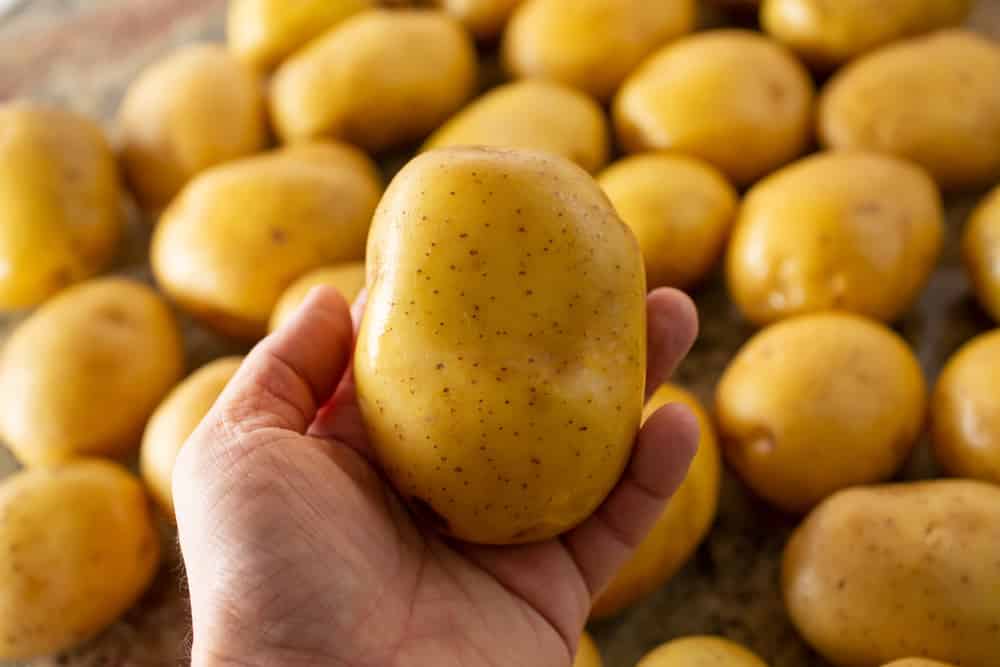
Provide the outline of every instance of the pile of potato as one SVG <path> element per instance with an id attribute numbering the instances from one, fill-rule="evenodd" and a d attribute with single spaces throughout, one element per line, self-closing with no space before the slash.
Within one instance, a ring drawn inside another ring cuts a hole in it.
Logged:
<path id="1" fill-rule="evenodd" d="M 172 520 L 171 473 L 179 449 L 239 366 L 239 357 L 222 358 L 188 374 L 175 308 L 226 337 L 251 344 L 283 324 L 313 285 L 331 284 L 353 300 L 365 283 L 366 242 L 370 265 L 405 267 L 415 247 L 443 238 L 432 225 L 401 245 L 367 233 L 375 212 L 389 221 L 424 214 L 484 221 L 515 200 L 528 228 L 565 211 L 621 220 L 568 254 L 531 265 L 587 303 L 612 303 L 598 331 L 559 330 L 564 339 L 601 335 L 629 350 L 640 338 L 643 276 L 621 271 L 634 235 L 648 287 L 696 288 L 721 264 L 730 298 L 744 318 L 761 328 L 729 362 L 710 411 L 679 385 L 659 387 L 642 416 L 671 401 L 689 405 L 701 423 L 701 446 L 687 479 L 633 559 L 595 603 L 593 618 L 615 615 L 669 581 L 707 535 L 715 519 L 723 461 L 763 500 L 803 521 L 786 546 L 781 583 L 787 612 L 804 639 L 837 667 L 997 667 L 1000 655 L 1000 330 L 980 334 L 958 350 L 930 391 L 914 352 L 890 326 L 915 303 L 940 257 L 945 230 L 942 193 L 979 192 L 1000 185 L 1000 45 L 960 28 L 972 0 L 773 0 L 729 2 L 759 16 L 761 29 L 697 30 L 696 0 L 436 0 L 421 8 L 379 7 L 375 0 L 230 0 L 226 44 L 189 45 L 148 68 L 132 85 L 119 108 L 114 146 L 94 121 L 23 100 L 0 105 L 0 310 L 34 310 L 18 325 L 0 353 L 0 435 L 25 468 L 0 485 L 0 660 L 58 652 L 96 636 L 139 598 L 159 568 L 158 514 Z M 997 187 L 966 222 L 962 246 L 968 274 L 984 311 L 1000 321 L 1000 192 Z M 741 646 L 715 636 L 671 641 L 642 659 L 641 667 L 761 667 L 766 663 Z M 156 219 L 149 259 L 157 288 L 103 274 L 112 262 L 123 234 L 126 195 Z M 452 527 L 461 538 L 495 543 L 547 537 L 562 528 L 474 518 L 468 511 Z M 953 479 L 889 484 L 929 428 L 938 464 Z M 480 166 L 482 180 L 512 155 L 517 183 L 490 200 L 455 174 Z M 630 357 L 615 367 L 621 380 L 607 400 L 641 401 L 641 359 Z M 600 502 L 628 455 L 622 449 L 590 490 L 592 502 L 566 515 L 571 525 Z M 404 168 L 383 199 L 385 157 L 437 150 Z M 401 316 L 395 345 L 422 338 L 428 325 Z M 594 408 L 599 436 L 628 442 L 639 420 L 620 433 Z M 484 62 L 497 56 L 507 79 L 487 89 Z M 600 666 L 598 650 L 584 637 L 576 666 Z M 491 252 L 502 256 L 521 241 L 493 235 Z M 473 509 L 489 489 L 461 492 L 458 505 Z M 386 451 L 383 461 L 391 478 L 408 463 Z M 457 313 L 466 303 L 439 298 L 436 312 Z M 456 149 L 470 144 L 538 153 Z M 516 298 L 497 317 L 519 316 Z M 124 465 L 137 459 L 141 480 Z"/>

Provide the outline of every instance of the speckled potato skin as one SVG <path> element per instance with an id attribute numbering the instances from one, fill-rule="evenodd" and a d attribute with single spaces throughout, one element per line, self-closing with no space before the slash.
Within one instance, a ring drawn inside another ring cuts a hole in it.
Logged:
<path id="1" fill-rule="evenodd" d="M 1000 487 L 966 480 L 943 480 L 852 489 L 840 492 L 819 506 L 794 533 L 784 552 L 782 582 L 787 611 L 800 632 L 811 645 L 837 667 L 866 667 L 917 654 L 967 667 L 989 667 L 1000 664 L 1000 576 L 997 547 L 1000 542 Z"/>
<path id="2" fill-rule="evenodd" d="M 844 68 L 827 84 L 819 103 L 819 136 L 827 147 L 865 149 L 896 155 L 922 165 L 948 190 L 959 190 L 995 183 L 1000 176 L 1000 86 L 995 85 L 1000 76 L 1000 46 L 988 39 L 963 30 L 946 30 L 893 44 L 861 57 Z"/>
<path id="3" fill-rule="evenodd" d="M 645 656 L 636 667 L 767 667 L 766 663 L 747 649 L 736 643 L 720 637 L 702 636 L 681 638 L 667 643 Z"/>
<path id="4" fill-rule="evenodd" d="M 884 667 L 957 667 L 957 666 L 934 660 L 923 658 L 906 658 L 894 661 L 883 666 Z"/>
<path id="5" fill-rule="evenodd" d="M 965 265 L 977 297 L 982 306 L 996 321 L 1000 322 L 1000 186 L 987 196 L 973 214 L 968 223 L 962 239 L 962 248 Z"/>
<path id="6" fill-rule="evenodd" d="M 598 181 L 622 218 L 636 234 L 644 258 L 648 287 L 652 289 L 664 286 L 686 289 L 696 284 L 710 272 L 721 255 L 736 213 L 739 197 L 734 188 L 716 168 L 699 159 L 678 154 L 646 154 L 627 158 L 613 164 L 599 175 Z"/>
<path id="7" fill-rule="evenodd" d="M 416 158 L 395 177 L 375 215 L 368 249 L 368 305 L 359 334 L 354 366 L 358 397 L 376 455 L 395 487 L 414 509 L 450 536 L 473 543 L 508 544 L 543 540 L 564 532 L 591 514 L 617 482 L 630 455 L 642 412 L 646 355 L 645 284 L 638 244 L 592 179 L 576 165 L 545 153 L 481 148 L 455 148 L 428 152 Z"/>
<path id="8" fill-rule="evenodd" d="M 505 27 L 510 16 L 522 0 L 434 0 L 434 4 L 440 7 L 454 16 L 473 34 L 480 40 L 489 40 L 498 36 Z"/>
<path id="9" fill-rule="evenodd" d="M 711 30 L 681 39 L 657 52 L 632 73 L 619 92 L 614 102 L 614 119 L 620 142 L 628 152 L 670 149 L 700 157 L 715 165 L 738 185 L 748 185 L 804 152 L 810 140 L 814 91 L 808 72 L 790 52 L 772 40 L 748 30 Z"/>
<path id="10" fill-rule="evenodd" d="M 718 503 L 721 474 L 720 454 L 712 421 L 696 397 L 677 385 L 667 384 L 657 390 L 645 407 L 643 416 L 645 420 L 661 407 L 675 402 L 689 408 L 697 418 L 700 434 L 697 454 L 681 486 L 671 499 L 659 519 L 628 562 L 596 600 L 591 612 L 591 618 L 603 618 L 617 613 L 660 587 L 676 573 L 692 554 L 707 534 L 714 520 Z"/>
<path id="11" fill-rule="evenodd" d="M 537 80 L 528 80 L 503 85 L 488 92 L 461 111 L 430 137 L 424 148 L 430 149 L 466 145 L 476 145 L 543 150 L 573 161 L 592 173 L 599 169 L 608 161 L 610 137 L 607 118 L 599 105 L 586 95 L 561 84 Z"/>
<path id="12" fill-rule="evenodd" d="M 556 80 L 579 89 L 601 100 L 609 99 L 629 74 L 649 54 L 664 44 L 692 30 L 696 19 L 695 1 L 690 0 L 526 0 L 515 11 L 506 30 L 502 46 L 502 57 L 507 68 L 515 77 L 538 77 Z"/>
<path id="13" fill-rule="evenodd" d="M 278 134 L 287 142 L 322 137 L 338 138 L 376 152 L 423 138 L 462 106 L 476 89 L 477 63 L 473 41 L 459 23 L 444 12 L 433 10 L 372 10 L 355 14 L 287 60 L 276 72 L 272 81 L 271 110 Z"/>
<path id="14" fill-rule="evenodd" d="M 284 291 L 273 311 L 269 325 L 270 332 L 276 330 L 288 321 L 304 301 L 314 287 L 325 285 L 333 287 L 341 293 L 348 303 L 353 303 L 366 283 L 365 263 L 361 260 L 318 269 L 306 274 L 297 280 Z"/>
<path id="15" fill-rule="evenodd" d="M 832 68 L 873 49 L 899 39 L 959 24 L 966 18 L 971 5 L 971 0 L 886 0 L 876 3 L 866 0 L 838 0 L 831 2 L 820 0 L 765 0 L 761 3 L 760 20 L 765 31 L 794 50 L 808 62 L 822 69 Z"/>
<path id="16" fill-rule="evenodd" d="M 131 189 L 141 204 L 154 210 L 166 205 L 192 177 L 210 167 L 264 150 L 268 140 L 268 134 L 262 82 L 249 67 L 241 63 L 221 45 L 195 44 L 181 48 L 142 72 L 127 90 L 118 115 L 122 164 Z"/>
<path id="17" fill-rule="evenodd" d="M 756 493 L 786 512 L 803 513 L 832 493 L 848 486 L 883 481 L 891 477 L 906 460 L 922 431 L 926 406 L 926 388 L 919 363 L 902 338 L 884 325 L 852 314 L 827 312 L 793 317 L 766 328 L 748 341 L 726 368 L 716 391 L 716 413 L 726 459 Z"/>
<path id="18" fill-rule="evenodd" d="M 159 284 L 179 305 L 206 324 L 229 336 L 250 340 L 263 336 L 274 308 L 285 289 L 305 273 L 329 264 L 362 259 L 371 217 L 381 193 L 381 181 L 374 163 L 361 152 L 344 144 L 316 143 L 294 146 L 213 169 L 191 183 L 164 214 L 154 234 L 151 249 L 151 266 Z"/>
<path id="19" fill-rule="evenodd" d="M 885 321 L 894 321 L 911 305 L 928 280 L 942 248 L 944 228 L 943 204 L 935 183 L 922 168 L 890 156 L 851 151 L 831 151 L 803 159 L 776 172 L 752 188 L 745 196 L 727 253 L 727 280 L 730 296 L 747 318 L 760 326 L 794 315 L 834 308 L 855 312 Z"/>
<path id="20" fill-rule="evenodd" d="M 121 456 L 136 449 L 146 420 L 183 372 L 184 356 L 179 329 L 165 301 L 149 287 L 130 280 L 108 278 L 90 281 L 65 290 L 21 323 L 8 338 L 0 358 L 0 429 L 5 443 L 24 466 L 50 465 L 81 456 Z"/>
<path id="21" fill-rule="evenodd" d="M 0 106 L 0 263 L 4 268 L 0 282 L 0 310 L 14 310 L 35 306 L 66 286 L 92 276 L 105 268 L 112 259 L 122 233 L 123 221 L 120 187 L 114 157 L 100 127 L 85 118 L 67 112 L 44 108 L 27 102 L 12 102 Z"/>
<path id="22" fill-rule="evenodd" d="M 154 412 L 145 429 L 141 446 L 139 464 L 141 476 L 150 493 L 167 519 L 174 520 L 174 508 L 172 494 L 172 475 L 177 456 L 185 442 L 211 408 L 242 362 L 242 357 L 226 357 L 212 362 L 197 370 L 175 387 Z"/>
<path id="23" fill-rule="evenodd" d="M 0 660 L 26 659 L 55 653 L 88 640 L 110 625 L 140 597 L 155 575 L 160 559 L 160 541 L 145 494 L 138 480 L 117 464 L 87 459 L 56 468 L 40 468 L 16 473 L 0 482 L 0 602 Z"/>
<path id="24" fill-rule="evenodd" d="M 584 632 L 578 645 L 577 653 L 572 667 L 603 667 L 603 661 L 597 648 L 590 635 Z"/>

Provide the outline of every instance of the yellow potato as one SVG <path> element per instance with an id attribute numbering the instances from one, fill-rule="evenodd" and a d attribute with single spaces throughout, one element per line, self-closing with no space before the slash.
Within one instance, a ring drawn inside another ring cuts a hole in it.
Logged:
<path id="1" fill-rule="evenodd" d="M 137 600 L 151 582 L 159 566 L 160 542 L 141 484 L 122 467 L 112 463 L 91 460 L 71 463 L 61 467 L 26 470 L 0 481 L 0 587 L 0 660 L 28 659 L 62 651 L 91 638 L 113 622 Z"/>
<path id="2" fill-rule="evenodd" d="M 636 667 L 767 667 L 766 663 L 750 651 L 736 643 L 720 637 L 702 636 L 696 636 L 677 639 L 667 643 L 645 656 Z"/>
<path id="3" fill-rule="evenodd" d="M 159 295 L 145 285 L 129 280 L 109 278 L 90 281 L 69 289 L 49 301 L 14 330 L 0 356 L 0 430 L 7 445 L 23 464 L 31 466 L 58 463 L 74 457 L 93 455 L 118 456 L 137 448 L 145 422 L 163 397 L 181 377 L 184 364 L 182 342 L 172 313 Z"/>
<path id="4" fill-rule="evenodd" d="M 369 301 L 359 334 L 354 366 L 359 401 L 377 457 L 403 498 L 442 531 L 464 541 L 491 544 L 521 543 L 550 538 L 578 524 L 596 509 L 623 473 L 641 418 L 646 358 L 645 284 L 638 244 L 589 175 L 571 162 L 542 152 L 479 148 L 455 148 L 426 152 L 405 166 L 389 187 L 374 218 L 368 249 Z"/>
<path id="5" fill-rule="evenodd" d="M 1000 85 L 1000 47 L 988 39 L 960 30 L 947 30 L 884 47 L 860 58 L 843 69 L 827 84 L 819 103 L 819 132 L 822 143 L 833 148 L 869 149 L 902 157 L 923 165 L 946 189 L 962 189 L 996 181 L 1000 176 Z"/>
<path id="6" fill-rule="evenodd" d="M 833 664 L 842 667 L 869 667 L 907 656 L 920 655 L 966 667 L 989 667 L 1000 664 L 1000 572 L 997 547 L 1000 542 L 1000 488 L 977 481 L 947 480 L 851 489 L 838 493 L 819 506 L 794 533 L 785 549 L 782 578 L 784 598 L 790 617 L 804 638 Z"/>
<path id="7" fill-rule="evenodd" d="M 944 662 L 923 658 L 906 658 L 900 660 L 894 661 L 883 666 L 884 667 L 958 667 Z"/>
<path id="8" fill-rule="evenodd" d="M 573 89 L 556 83 L 532 80 L 506 84 L 490 91 L 461 111 L 429 138 L 425 149 L 465 145 L 476 145 L 543 150 L 574 161 L 588 171 L 596 171 L 607 162 L 609 150 L 609 128 L 603 110 L 592 99 Z"/>
<path id="9" fill-rule="evenodd" d="M 229 0 L 226 29 L 229 49 L 241 60 L 260 70 L 270 70 L 314 38 L 319 36 L 351 15 L 375 5 L 376 0 Z"/>
<path id="10" fill-rule="evenodd" d="M 721 254 L 737 209 L 738 194 L 717 169 L 697 158 L 668 154 L 648 154 L 624 159 L 612 165 L 599 176 L 599 182 L 611 200 L 619 214 L 637 236 L 645 263 L 648 287 L 652 289 L 663 286 L 689 288 L 706 276 L 713 267 Z"/>
<path id="11" fill-rule="evenodd" d="M 925 412 L 925 383 L 916 356 L 895 332 L 876 322 L 846 313 L 820 313 L 794 317 L 768 327 L 749 340 L 728 366 L 717 388 L 716 407 L 720 433 L 728 461 L 756 493 L 786 512 L 804 512 L 830 494 L 844 487 L 889 479 L 906 460 L 920 434 Z"/>
<path id="12" fill-rule="evenodd" d="M 121 137 L 121 155 L 125 173 L 138 200 L 148 208 L 159 208 L 166 205 L 193 176 L 210 167 L 260 151 L 267 144 L 267 130 L 262 83 L 251 69 L 239 62 L 220 45 L 197 44 L 182 48 L 143 72 L 127 91 L 117 119 Z"/>
<path id="13" fill-rule="evenodd" d="M 145 429 L 140 452 L 140 471 L 144 482 L 152 495 L 168 518 L 173 519 L 172 477 L 175 461 L 184 443 L 208 412 L 239 367 L 242 357 L 227 357 L 207 364 L 189 376 L 168 395 L 152 415 Z"/>
<path id="14" fill-rule="evenodd" d="M 373 151 L 379 151 L 422 138 L 462 106 L 475 89 L 477 74 L 476 52 L 469 36 L 455 20 L 439 10 L 368 10 L 352 16 L 287 60 L 276 72 L 272 83 L 271 110 L 278 132 L 286 142 L 326 136 L 345 140 Z"/>
<path id="15" fill-rule="evenodd" d="M 962 23 L 970 8 L 971 0 L 883 0 L 879 3 L 868 0 L 765 0 L 761 3 L 760 18 L 763 29 L 794 50 L 810 63 L 822 68 L 832 68 L 873 49 L 899 39 Z"/>
<path id="16" fill-rule="evenodd" d="M 365 265 L 363 261 L 342 263 L 335 266 L 317 269 L 304 275 L 285 290 L 274 308 L 269 325 L 270 332 L 276 330 L 288 321 L 315 286 L 328 285 L 337 289 L 349 303 L 353 303 L 365 284 Z"/>
<path id="17" fill-rule="evenodd" d="M 504 37 L 502 55 L 508 70 L 518 77 L 539 77 L 557 80 L 604 100 L 610 98 L 633 69 L 650 53 L 669 41 L 692 30 L 695 22 L 695 2 L 691 0 L 527 0 L 514 11 Z"/>
<path id="18" fill-rule="evenodd" d="M 730 296 L 747 318 L 758 324 L 766 324 L 793 315 L 833 308 L 851 311 L 886 321 L 894 321 L 909 307 L 929 279 L 942 246 L 944 219 L 941 198 L 933 180 L 923 169 L 890 156 L 850 151 L 835 151 L 812 156 L 784 168 L 753 187 L 745 197 L 727 253 L 727 276 Z"/>
<path id="19" fill-rule="evenodd" d="M 158 282 L 175 301 L 203 322 L 226 335 L 252 340 L 263 335 L 275 306 L 285 289 L 305 273 L 329 264 L 362 259 L 370 220 L 382 190 L 376 166 L 363 153 L 349 146 L 328 143 L 299 145 L 216 168 L 195 179 L 165 212 L 152 240 L 151 263 Z"/>
<path id="20" fill-rule="evenodd" d="M 684 405 L 693 411 L 699 423 L 700 435 L 698 452 L 682 485 L 672 498 L 656 523 L 630 560 L 596 601 L 591 612 L 592 617 L 601 618 L 614 614 L 657 589 L 673 576 L 693 553 L 707 534 L 715 516 L 718 500 L 721 473 L 720 456 L 712 422 L 697 398 L 682 388 L 667 383 L 657 390 L 645 407 L 643 418 L 647 418 L 663 405 L 677 403 Z"/>
<path id="21" fill-rule="evenodd" d="M 590 635 L 584 632 L 579 643 L 573 667 L 603 667 L 603 662 L 599 652 Z"/>
<path id="22" fill-rule="evenodd" d="M 454 16 L 470 31 L 479 39 L 493 39 L 501 33 L 512 13 L 523 0 L 434 0 L 434 4 L 442 8 Z"/>
<path id="23" fill-rule="evenodd" d="M 0 104 L 0 272 L 0 310 L 13 310 L 35 306 L 65 286 L 96 274 L 110 263 L 122 233 L 123 220 L 118 177 L 113 155 L 99 127 L 83 117 L 26 103 Z"/>
<path id="24" fill-rule="evenodd" d="M 743 30 L 713 30 L 682 39 L 651 56 L 626 81 L 614 102 L 614 117 L 620 141 L 628 152 L 662 149 L 673 149 L 700 157 L 717 166 L 738 184 L 747 185 L 801 154 L 809 143 L 812 119 L 813 85 L 806 69 L 783 47 L 756 33 Z"/>
<path id="25" fill-rule="evenodd" d="M 962 248 L 966 267 L 980 304 L 996 321 L 1000 322 L 1000 186 L 992 191 L 974 213 L 965 230 L 962 243 Z"/>

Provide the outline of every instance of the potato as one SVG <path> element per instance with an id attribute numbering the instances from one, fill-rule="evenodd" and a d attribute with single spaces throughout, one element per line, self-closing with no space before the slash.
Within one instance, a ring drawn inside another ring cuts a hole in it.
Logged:
<path id="1" fill-rule="evenodd" d="M 694 0 L 555 0 L 526 0 L 514 13 L 506 30 L 502 46 L 502 56 L 508 70 L 516 77 L 541 77 L 559 81 L 588 93 L 601 100 L 609 99 L 633 69 L 649 54 L 667 42 L 693 30 L 696 16 Z"/>
<path id="2" fill-rule="evenodd" d="M 972 216 L 963 234 L 962 247 L 966 267 L 978 300 L 982 306 L 996 321 L 1000 322 L 1000 186 L 987 196 Z"/>
<path id="3" fill-rule="evenodd" d="M 624 159 L 612 165 L 599 176 L 599 182 L 611 200 L 619 214 L 637 236 L 644 259 L 649 289 L 664 286 L 689 288 L 705 277 L 714 266 L 722 252 L 737 208 L 738 194 L 718 170 L 698 158 L 667 154 L 647 154 Z"/>
<path id="4" fill-rule="evenodd" d="M 151 250 L 152 269 L 159 283 L 176 302 L 204 323 L 229 336 L 251 340 L 264 336 L 270 316 L 285 289 L 305 273 L 326 265 L 362 259 L 370 220 L 382 190 L 376 166 L 362 152 L 343 144 L 316 144 L 295 146 L 213 169 L 193 181 L 166 211 L 154 235 Z"/>
<path id="5" fill-rule="evenodd" d="M 0 482 L 0 577 L 0 660 L 26 659 L 62 651 L 93 637 L 114 621 L 136 601 L 152 581 L 159 565 L 160 541 L 142 488 L 136 479 L 118 464 L 84 459 L 61 467 L 33 469 L 17 473 Z"/>
<path id="6" fill-rule="evenodd" d="M 944 224 L 942 200 L 934 182 L 923 169 L 894 157 L 862 152 L 838 151 L 815 155 L 783 168 L 752 188 L 745 197 L 727 253 L 727 279 L 730 296 L 747 318 L 758 324 L 766 324 L 793 315 L 834 308 L 851 311 L 886 321 L 894 321 L 910 306 L 929 279 L 942 247 Z"/>
<path id="7" fill-rule="evenodd" d="M 904 659 L 898 660 L 883 666 L 884 667 L 957 667 L 946 663 L 934 660 L 923 658 L 908 658 Z"/>
<path id="8" fill-rule="evenodd" d="M 813 85 L 807 71 L 787 50 L 759 34 L 744 30 L 713 30 L 682 39 L 651 56 L 627 79 L 614 102 L 614 118 L 621 144 L 629 152 L 670 148 L 700 157 L 717 166 L 739 185 L 747 185 L 801 154 L 809 143 L 812 118 Z"/>
<path id="9" fill-rule="evenodd" d="M 119 183 L 113 154 L 99 127 L 87 119 L 71 113 L 44 108 L 25 102 L 0 104 L 0 242 L 0 311 L 34 307 L 65 286 L 97 274 L 110 263 L 122 234 L 123 222 Z"/>
<path id="10" fill-rule="evenodd" d="M 366 10 L 346 20 L 286 61 L 276 72 L 272 83 L 271 110 L 279 135 L 288 142 L 325 136 L 342 139 L 372 151 L 380 151 L 423 138 L 463 105 L 475 90 L 477 75 L 476 53 L 472 41 L 457 22 L 438 10 Z"/>
<path id="11" fill-rule="evenodd" d="M 514 9 L 520 4 L 523 0 L 434 0 L 434 4 L 442 8 L 454 16 L 470 31 L 479 39 L 488 40 L 496 37 L 501 33 Z"/>
<path id="12" fill-rule="evenodd" d="M 641 420 L 646 357 L 645 284 L 638 244 L 593 180 L 575 164 L 542 152 L 479 148 L 453 148 L 427 152 L 410 162 L 394 179 L 376 212 L 368 245 L 368 305 L 360 329 L 354 364 L 358 399 L 376 455 L 391 482 L 416 511 L 443 532 L 463 541 L 488 544 L 522 543 L 550 538 L 578 524 L 596 509 L 622 474 Z"/>
<path id="13" fill-rule="evenodd" d="M 146 420 L 183 373 L 184 355 L 180 334 L 172 314 L 160 296 L 147 286 L 129 280 L 109 278 L 90 281 L 68 289 L 48 302 L 15 329 L 0 355 L 0 431 L 12 452 L 25 466 L 46 465 L 88 455 L 113 456 L 125 455 L 137 447 Z"/>
<path id="14" fill-rule="evenodd" d="M 588 171 L 596 171 L 607 162 L 609 151 L 609 128 L 603 110 L 592 99 L 573 89 L 556 83 L 530 80 L 503 85 L 490 91 L 461 111 L 434 134 L 424 146 L 428 149 L 464 145 L 477 145 L 544 150 L 575 162 Z"/>
<path id="15" fill-rule="evenodd" d="M 702 636 L 694 636 L 674 640 L 663 645 L 643 658 L 637 667 L 767 667 L 766 663 L 750 651 L 736 643 L 720 637 Z"/>
<path id="16" fill-rule="evenodd" d="M 720 456 L 712 422 L 697 398 L 678 386 L 667 384 L 658 389 L 645 407 L 643 418 L 647 418 L 664 405 L 677 402 L 691 409 L 699 422 L 700 434 L 698 452 L 682 485 L 671 499 L 655 525 L 631 558 L 596 601 L 590 615 L 596 618 L 607 617 L 620 611 L 659 588 L 677 572 L 693 553 L 707 534 L 714 519 L 718 502 L 721 472 Z"/>
<path id="17" fill-rule="evenodd" d="M 868 149 L 891 154 L 914 161 L 929 170 L 942 186 L 950 190 L 969 188 L 996 181 L 1000 176 L 1000 86 L 995 85 L 1000 76 L 1000 47 L 989 40 L 961 30 L 948 30 L 894 44 L 872 52 L 845 67 L 826 86 L 819 103 L 819 133 L 823 144 L 833 148 Z"/>
<path id="18" fill-rule="evenodd" d="M 603 667 L 603 662 L 597 647 L 588 633 L 584 632 L 578 645 L 577 653 L 572 667 Z"/>
<path id="19" fill-rule="evenodd" d="M 724 454 L 733 467 L 756 493 L 786 512 L 802 513 L 839 488 L 889 479 L 906 460 L 921 432 L 925 411 L 925 384 L 917 358 L 897 334 L 881 324 L 848 313 L 820 313 L 794 317 L 768 327 L 748 341 L 727 367 L 717 388 L 716 407 Z"/>
<path id="20" fill-rule="evenodd" d="M 782 579 L 785 602 L 791 618 L 807 642 L 838 667 L 867 667 L 917 654 L 967 667 L 988 667 L 1000 664 L 1000 573 L 997 562 L 1000 539 L 1000 488 L 977 481 L 946 480 L 843 490 L 819 506 L 794 533 L 785 550 Z"/>
<path id="21" fill-rule="evenodd" d="M 151 494 L 169 519 L 174 519 L 174 508 L 172 494 L 172 476 L 175 462 L 182 446 L 214 404 L 242 362 L 242 357 L 226 357 L 212 362 L 197 370 L 171 391 L 154 413 L 147 424 L 142 441 L 139 464 L 142 477 Z"/>
<path id="22" fill-rule="evenodd" d="M 240 59 L 255 68 L 265 71 L 272 69 L 282 61 L 310 41 L 353 14 L 376 5 L 376 0 L 229 0 L 226 29 L 229 49 Z"/>
<path id="23" fill-rule="evenodd" d="M 126 176 L 139 202 L 149 208 L 157 209 L 166 205 L 192 177 L 210 167 L 260 151 L 265 147 L 268 139 L 262 83 L 251 69 L 239 62 L 220 45 L 196 44 L 180 49 L 141 73 L 126 92 L 118 117 L 121 142 L 121 156 Z"/>
<path id="24" fill-rule="evenodd" d="M 970 8 L 971 0 L 893 0 L 874 3 L 869 0 L 838 0 L 834 3 L 823 0 L 765 0 L 761 3 L 760 18 L 762 26 L 768 33 L 794 50 L 807 61 L 821 68 L 832 68 L 868 51 L 899 39 L 962 23 Z"/>
<path id="25" fill-rule="evenodd" d="M 349 303 L 353 303 L 365 284 L 365 265 L 363 261 L 355 261 L 318 269 L 306 274 L 294 282 L 282 293 L 272 314 L 269 325 L 269 331 L 276 330 L 289 321 L 314 287 L 328 285 L 337 289 Z"/>

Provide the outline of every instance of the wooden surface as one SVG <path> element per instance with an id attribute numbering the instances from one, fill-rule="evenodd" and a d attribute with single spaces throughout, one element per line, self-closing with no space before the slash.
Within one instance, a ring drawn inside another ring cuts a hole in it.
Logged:
<path id="1" fill-rule="evenodd" d="M 760 504 L 730 474 L 725 481 L 719 516 L 712 533 L 683 572 L 653 596 L 624 615 L 593 627 L 608 667 L 631 667 L 644 652 L 671 638 L 696 633 L 724 634 L 753 648 L 774 667 L 829 667 L 800 642 L 785 616 L 778 589 L 778 567 L 782 545 L 796 522 Z M 30 0 L 0 24 L 0 100 L 23 96 L 54 102 L 102 119 L 114 137 L 113 115 L 125 86 L 142 68 L 177 45 L 200 39 L 222 39 L 223 0 Z M 164 527 L 168 559 L 154 587 L 127 616 L 91 644 L 69 654 L 32 662 L 34 666 L 107 667 L 164 667 L 184 664 L 190 630 L 181 573 L 171 529 Z M 931 381 L 956 346 L 991 325 L 971 301 L 957 251 L 956 237 L 976 197 L 968 196 L 949 202 L 949 243 L 943 259 L 922 299 L 897 328 L 915 346 Z M 703 316 L 702 335 L 692 355 L 679 372 L 679 379 L 706 400 L 727 361 L 752 330 L 736 314 L 716 278 L 695 294 Z M 134 214 L 118 266 L 120 272 L 148 279 L 146 260 L 149 223 Z M 240 349 L 183 319 L 190 367 Z M 1000 40 L 1000 0 L 980 0 L 969 24 Z M 935 473 L 924 443 L 901 477 L 918 479 Z M 0 453 L 0 475 L 15 469 L 12 459 Z M 8 330 L 15 320 L 9 317 L 0 330 Z"/>

